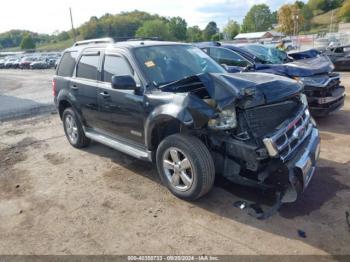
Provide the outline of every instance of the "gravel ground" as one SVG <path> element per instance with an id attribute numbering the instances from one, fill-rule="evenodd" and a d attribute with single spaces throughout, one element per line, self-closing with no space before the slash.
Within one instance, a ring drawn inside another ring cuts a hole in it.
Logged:
<path id="1" fill-rule="evenodd" d="M 54 107 L 52 95 L 52 89 L 51 82 L 54 71 L 52 70 L 20 70 L 2 69 L 0 72 L 0 121 L 11 119 L 15 117 L 21 117 L 52 111 Z"/>
<path id="2" fill-rule="evenodd" d="M 322 138 L 322 150 L 318 169 L 305 194 L 300 202 L 283 206 L 280 211 L 270 218 L 262 221 L 249 216 L 246 212 L 233 207 L 233 203 L 238 200 L 261 201 L 264 196 L 253 190 L 219 181 L 209 195 L 193 203 L 185 202 L 174 197 L 160 183 L 156 170 L 151 164 L 134 159 L 97 143 L 93 143 L 87 149 L 78 150 L 70 146 L 65 137 L 58 115 L 47 115 L 2 123 L 0 133 L 0 254 L 350 254 L 350 229 L 346 223 L 345 212 L 350 210 L 350 102 L 348 97 L 345 108 L 329 117 L 318 120 Z M 350 93 L 350 75 L 344 73 L 343 81 L 347 86 L 347 92 Z M 306 238 L 298 236 L 298 230 L 305 231 Z"/>

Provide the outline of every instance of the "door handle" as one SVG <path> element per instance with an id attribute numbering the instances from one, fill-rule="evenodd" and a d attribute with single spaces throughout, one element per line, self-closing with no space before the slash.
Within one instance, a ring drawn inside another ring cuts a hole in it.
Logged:
<path id="1" fill-rule="evenodd" d="M 109 93 L 104 91 L 105 92 L 101 92 L 100 95 L 106 98 L 106 97 L 110 97 L 110 94 Z"/>
<path id="2" fill-rule="evenodd" d="M 74 84 L 69 87 L 74 90 L 78 90 L 78 86 Z"/>

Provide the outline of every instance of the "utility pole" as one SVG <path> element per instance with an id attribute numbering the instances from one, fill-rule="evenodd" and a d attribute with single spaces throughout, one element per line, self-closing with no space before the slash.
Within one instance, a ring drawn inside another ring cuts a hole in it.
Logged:
<path id="1" fill-rule="evenodd" d="M 73 23 L 73 20 L 71 8 L 69 8 L 70 14 L 71 24 L 73 36 L 74 44 L 76 42 L 76 38 L 75 31 Z"/>
<path id="2" fill-rule="evenodd" d="M 299 39 L 299 11 L 298 9 L 294 9 L 292 12 L 293 26 L 294 26 L 293 31 L 294 39 L 298 40 L 297 41 L 297 44 L 299 47 L 300 50 Z"/>
<path id="3" fill-rule="evenodd" d="M 329 32 L 331 33 L 333 30 L 333 22 L 334 10 L 333 8 L 331 15 L 331 19 Z"/>

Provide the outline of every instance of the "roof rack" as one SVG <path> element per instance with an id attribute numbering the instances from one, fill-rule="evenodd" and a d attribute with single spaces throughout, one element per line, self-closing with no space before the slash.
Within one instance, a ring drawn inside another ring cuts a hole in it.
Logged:
<path id="1" fill-rule="evenodd" d="M 115 42 L 133 41 L 137 41 L 150 40 L 157 41 L 161 41 L 163 40 L 159 37 L 117 37 L 113 38 Z"/>
<path id="2" fill-rule="evenodd" d="M 143 37 L 139 38 L 131 37 L 119 37 L 112 39 L 114 38 L 107 37 L 109 38 L 101 38 L 85 40 L 75 42 L 73 46 L 77 46 L 93 44 L 104 44 L 120 42 L 131 41 L 141 41 L 146 40 L 161 41 L 162 39 L 158 37 Z"/>
<path id="3" fill-rule="evenodd" d="M 77 46 L 93 44 L 99 44 L 110 43 L 114 43 L 114 40 L 111 38 L 97 38 L 99 39 L 94 39 L 86 40 L 75 42 L 73 46 Z"/>

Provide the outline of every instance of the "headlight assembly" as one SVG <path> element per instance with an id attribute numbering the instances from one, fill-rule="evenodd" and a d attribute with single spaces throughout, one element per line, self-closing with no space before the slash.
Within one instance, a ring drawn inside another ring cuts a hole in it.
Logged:
<path id="1" fill-rule="evenodd" d="M 237 124 L 236 112 L 234 109 L 230 109 L 228 110 L 224 110 L 219 113 L 218 117 L 214 119 L 210 119 L 208 123 L 208 127 L 214 130 L 226 130 L 236 128 Z"/>
<path id="2" fill-rule="evenodd" d="M 316 76 L 306 77 L 294 77 L 295 80 L 299 81 L 305 86 L 310 86 L 323 87 L 327 85 L 329 81 L 329 76 L 327 75 L 320 75 L 318 76 L 314 75 Z"/>

